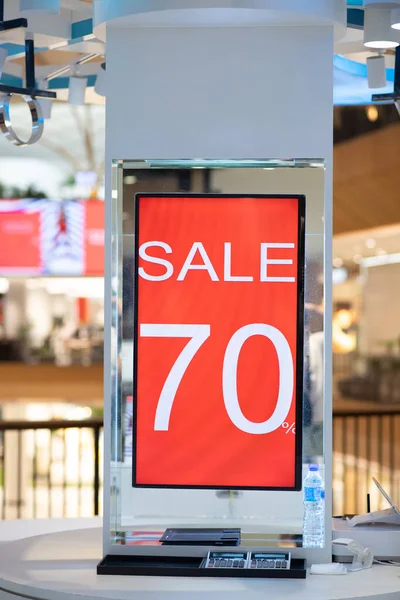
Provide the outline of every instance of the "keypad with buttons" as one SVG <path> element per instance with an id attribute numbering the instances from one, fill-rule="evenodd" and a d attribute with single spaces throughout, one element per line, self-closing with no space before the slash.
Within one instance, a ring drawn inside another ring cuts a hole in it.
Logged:
<path id="1" fill-rule="evenodd" d="M 232 569 L 240 569 L 247 568 L 248 556 L 248 552 L 209 552 L 206 562 L 205 567 L 208 568 L 219 569 L 217 568 Z"/>
<path id="2" fill-rule="evenodd" d="M 269 553 L 251 552 L 247 553 L 233 552 L 209 552 L 206 560 L 205 567 L 216 569 L 220 568 L 227 569 L 271 569 L 275 570 L 290 569 L 291 554 L 287 552 L 281 553 Z"/>
<path id="3" fill-rule="evenodd" d="M 251 552 L 249 559 L 249 568 L 252 569 L 276 569 L 274 570 L 290 569 L 290 553 L 269 553 Z"/>

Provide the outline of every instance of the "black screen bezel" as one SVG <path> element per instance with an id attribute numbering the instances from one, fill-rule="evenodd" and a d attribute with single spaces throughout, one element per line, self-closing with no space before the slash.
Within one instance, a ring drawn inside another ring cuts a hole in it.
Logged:
<path id="1" fill-rule="evenodd" d="M 132 433 L 132 487 L 150 489 L 199 489 L 222 490 L 278 491 L 302 491 L 302 478 L 303 422 L 303 380 L 304 358 L 304 314 L 305 302 L 304 298 L 305 282 L 305 223 L 306 201 L 305 195 L 291 194 L 224 194 L 158 193 L 135 193 L 134 246 L 134 328 L 133 351 L 133 410 Z M 295 454 L 295 479 L 294 486 L 230 486 L 171 484 L 145 484 L 136 482 L 136 474 L 137 438 L 136 434 L 137 412 L 137 386 L 138 313 L 139 275 L 138 271 L 139 255 L 140 205 L 140 198 L 179 198 L 177 197 L 211 199 L 215 198 L 240 199 L 247 198 L 264 200 L 269 199 L 296 199 L 298 203 L 298 234 L 297 313 L 296 356 L 296 431 Z"/>

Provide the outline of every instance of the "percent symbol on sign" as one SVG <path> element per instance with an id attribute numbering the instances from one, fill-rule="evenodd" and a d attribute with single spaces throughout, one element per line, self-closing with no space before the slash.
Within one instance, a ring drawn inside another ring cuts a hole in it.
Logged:
<path id="1" fill-rule="evenodd" d="M 287 435 L 290 431 L 291 432 L 294 434 L 295 434 L 295 423 L 292 423 L 290 426 L 288 422 L 283 422 L 282 424 L 282 428 L 287 430 L 286 433 Z"/>

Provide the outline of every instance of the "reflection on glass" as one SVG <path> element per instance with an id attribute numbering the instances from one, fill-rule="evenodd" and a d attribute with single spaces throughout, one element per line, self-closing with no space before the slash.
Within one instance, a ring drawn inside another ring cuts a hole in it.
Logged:
<path id="1" fill-rule="evenodd" d="M 205 490 L 143 489 L 132 487 L 132 452 L 133 395 L 134 285 L 134 265 L 135 193 L 146 193 L 304 194 L 306 198 L 306 233 L 304 377 L 303 402 L 303 473 L 307 474 L 307 463 L 318 461 L 322 478 L 324 471 L 324 390 L 322 371 L 324 358 L 323 303 L 324 299 L 323 278 L 324 226 L 323 218 L 324 174 L 323 164 L 319 161 L 262 161 L 244 162 L 180 161 L 174 164 L 162 161 L 117 163 L 114 170 L 118 172 L 114 182 L 113 265 L 113 316 L 112 395 L 111 479 L 110 534 L 112 543 L 139 548 L 144 545 L 160 546 L 160 538 L 167 527 L 241 527 L 242 547 L 297 547 L 302 546 L 303 492 Z"/>

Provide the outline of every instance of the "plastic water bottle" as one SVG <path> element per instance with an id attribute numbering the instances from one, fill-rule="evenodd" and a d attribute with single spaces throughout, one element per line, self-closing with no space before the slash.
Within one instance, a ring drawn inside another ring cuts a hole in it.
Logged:
<path id="1" fill-rule="evenodd" d="M 322 548 L 324 545 L 324 505 L 325 493 L 322 479 L 319 473 L 319 466 L 312 463 L 309 467 L 309 471 L 304 481 L 304 503 L 303 538 L 303 547 L 312 548 Z"/>

